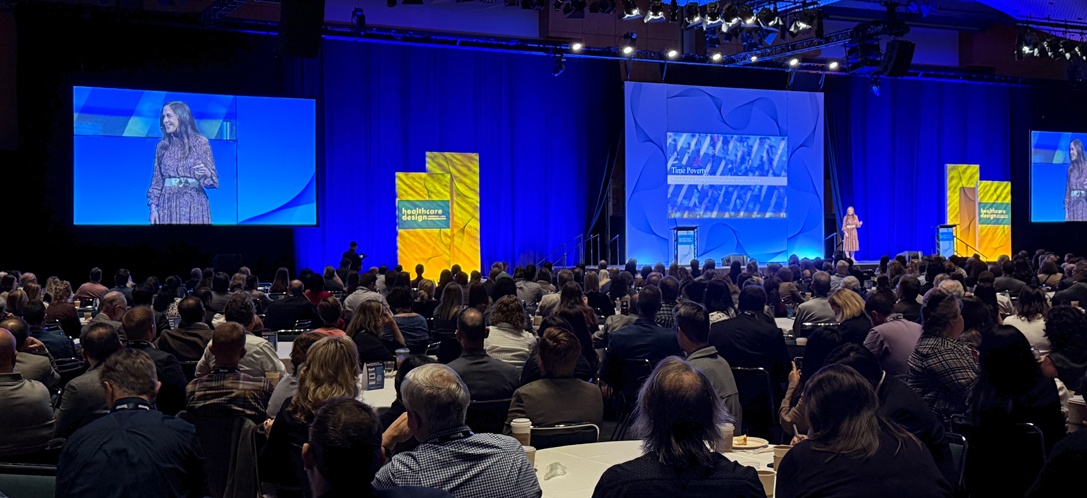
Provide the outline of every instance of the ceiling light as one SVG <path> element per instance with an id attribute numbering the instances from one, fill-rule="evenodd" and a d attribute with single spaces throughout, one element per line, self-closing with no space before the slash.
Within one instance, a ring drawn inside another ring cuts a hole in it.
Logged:
<path id="1" fill-rule="evenodd" d="M 674 58 L 678 57 L 679 53 L 677 50 L 673 49 L 667 52 L 667 57 L 671 59 L 676 59 Z"/>
<path id="2" fill-rule="evenodd" d="M 819 21 L 819 15 L 818 11 L 809 10 L 803 11 L 796 15 L 788 30 L 791 36 L 794 38 L 814 28 Z"/>
<path id="3" fill-rule="evenodd" d="M 630 46 L 626 46 L 622 48 L 622 53 L 627 55 L 631 54 L 634 50 L 634 48 Z"/>
<path id="4" fill-rule="evenodd" d="M 834 71 L 838 70 L 839 66 L 839 62 L 835 61 L 830 61 L 827 67 L 831 70 Z"/>
<path id="5" fill-rule="evenodd" d="M 754 55 L 753 54 L 750 58 L 751 63 L 752 62 L 756 62 L 758 59 L 758 57 Z"/>
<path id="6" fill-rule="evenodd" d="M 793 67 L 798 66 L 800 61 L 797 58 L 793 58 L 789 60 L 789 65 Z"/>
<path id="7" fill-rule="evenodd" d="M 633 56 L 636 51 L 637 39 L 637 33 L 633 32 L 629 32 L 624 34 L 620 43 L 620 49 L 622 54 L 629 56 Z"/>
<path id="8" fill-rule="evenodd" d="M 585 9 L 587 5 L 586 0 L 570 0 L 570 2 L 563 6 L 563 12 L 566 17 L 570 19 L 583 19 L 585 16 Z"/>
<path id="9" fill-rule="evenodd" d="M 572 42 L 570 45 L 570 49 L 575 52 L 579 51 L 583 48 L 583 44 L 580 42 Z"/>
<path id="10" fill-rule="evenodd" d="M 690 29 L 698 26 L 702 24 L 702 18 L 700 14 L 700 10 L 698 4 L 694 2 L 690 2 L 684 8 L 684 19 L 685 29 Z"/>
<path id="11" fill-rule="evenodd" d="M 645 23 L 663 22 L 666 20 L 663 11 L 663 5 L 661 0 L 650 0 L 648 11 L 644 19 Z"/>
<path id="12" fill-rule="evenodd" d="M 623 6 L 623 13 L 621 19 L 625 21 L 634 20 L 642 17 L 642 14 L 634 0 L 623 0 L 622 4 Z"/>
<path id="13" fill-rule="evenodd" d="M 720 61 L 722 58 L 723 57 L 721 53 L 717 52 L 719 53 L 716 53 L 712 54 L 711 59 L 716 62 L 716 61 Z"/>
<path id="14" fill-rule="evenodd" d="M 742 24 L 742 19 L 736 6 L 729 4 L 722 9 L 721 13 L 723 29 L 726 33 L 739 26 Z"/>
<path id="15" fill-rule="evenodd" d="M 736 16 L 741 19 L 741 22 L 746 25 L 755 26 L 757 21 L 755 17 L 754 13 L 751 7 L 745 4 L 737 6 Z"/>
<path id="16" fill-rule="evenodd" d="M 721 9 L 719 2 L 714 1 L 707 4 L 706 7 L 705 21 L 704 28 L 709 29 L 722 24 Z"/>

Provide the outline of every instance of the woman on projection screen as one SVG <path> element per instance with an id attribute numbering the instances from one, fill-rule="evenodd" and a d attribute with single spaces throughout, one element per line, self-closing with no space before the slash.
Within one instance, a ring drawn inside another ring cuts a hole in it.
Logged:
<path id="1" fill-rule="evenodd" d="M 218 178 L 209 141 L 200 132 L 188 106 L 179 100 L 164 104 L 160 118 L 161 139 L 157 145 L 152 180 L 147 194 L 150 211 L 149 224 L 212 224 L 208 197 L 204 188 L 218 188 Z"/>
<path id="2" fill-rule="evenodd" d="M 1071 141 L 1069 153 L 1069 167 L 1067 175 L 1067 182 L 1066 195 L 1064 203 L 1066 215 L 1066 221 L 1087 221 L 1087 160 L 1084 156 L 1084 148 L 1082 142 L 1077 139 Z"/>

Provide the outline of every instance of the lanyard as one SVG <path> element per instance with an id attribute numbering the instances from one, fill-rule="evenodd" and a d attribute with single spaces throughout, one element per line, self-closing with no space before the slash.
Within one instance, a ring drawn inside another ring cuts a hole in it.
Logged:
<path id="1" fill-rule="evenodd" d="M 429 443 L 438 444 L 443 444 L 452 441 L 463 439 L 470 437 L 475 434 L 470 430 L 466 429 L 466 430 L 460 432 L 434 438 L 427 439 L 427 440 L 423 442 Z"/>

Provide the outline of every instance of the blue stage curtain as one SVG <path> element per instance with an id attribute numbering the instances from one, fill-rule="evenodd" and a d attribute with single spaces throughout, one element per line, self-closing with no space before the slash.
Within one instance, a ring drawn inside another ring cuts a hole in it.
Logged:
<path id="1" fill-rule="evenodd" d="M 935 226 L 946 221 L 945 164 L 980 164 L 980 180 L 1009 181 L 1011 173 L 1011 128 L 1012 87 L 983 84 L 892 79 L 882 80 L 880 97 L 870 92 L 868 79 L 859 77 L 835 77 L 827 80 L 826 106 L 828 129 L 828 165 L 836 182 L 834 198 L 838 229 L 847 206 L 853 206 L 864 225 L 858 230 L 860 249 L 856 259 L 871 260 L 909 250 L 932 253 L 935 247 Z"/>
<path id="2" fill-rule="evenodd" d="M 605 169 L 609 148 L 615 149 L 612 128 L 621 114 L 622 88 L 615 62 L 566 60 L 564 74 L 552 77 L 553 60 L 543 56 L 325 40 L 320 67 L 324 132 L 323 165 L 319 175 L 319 227 L 295 229 L 297 259 L 300 267 L 336 266 L 351 240 L 359 242 L 359 252 L 369 255 L 363 266 L 397 263 L 395 172 L 425 172 L 425 152 L 467 152 L 480 154 L 481 224 L 481 257 L 485 268 L 498 259 L 514 265 L 536 263 L 564 242 L 587 230 Z M 295 64 L 295 79 L 287 84 L 300 92 L 312 84 L 312 66 Z"/>

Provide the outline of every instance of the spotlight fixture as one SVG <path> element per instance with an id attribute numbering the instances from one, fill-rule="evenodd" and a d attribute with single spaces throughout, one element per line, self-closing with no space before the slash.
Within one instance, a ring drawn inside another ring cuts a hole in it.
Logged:
<path id="1" fill-rule="evenodd" d="M 758 24 L 762 31 L 761 42 L 768 46 L 773 44 L 777 37 L 780 33 L 780 29 L 783 24 L 779 16 L 768 8 L 764 8 L 759 11 L 756 17 Z"/>
<path id="2" fill-rule="evenodd" d="M 580 42 L 572 42 L 570 45 L 570 50 L 574 52 L 578 52 L 583 48 L 583 44 Z"/>
<path id="3" fill-rule="evenodd" d="M 839 68 L 839 62 L 835 61 L 830 61 L 827 65 L 828 70 L 837 71 Z"/>
<path id="4" fill-rule="evenodd" d="M 1071 60 L 1074 50 L 1072 41 L 1067 40 L 1061 40 L 1058 44 L 1058 53 L 1060 57 L 1066 60 Z"/>
<path id="5" fill-rule="evenodd" d="M 1045 52 L 1048 57 L 1055 59 L 1057 58 L 1057 40 L 1053 37 L 1047 37 L 1042 45 Z"/>
<path id="6" fill-rule="evenodd" d="M 794 67 L 798 66 L 800 62 L 798 58 L 791 58 L 788 63 L 790 67 Z"/>
<path id="7" fill-rule="evenodd" d="M 623 55 L 632 57 L 636 53 L 637 37 L 637 33 L 633 32 L 629 32 L 624 34 L 620 43 L 620 51 Z"/>
<path id="8" fill-rule="evenodd" d="M 690 29 L 701 25 L 703 21 L 700 12 L 699 6 L 695 1 L 687 4 L 684 8 L 685 15 L 684 20 L 685 29 Z"/>
<path id="9" fill-rule="evenodd" d="M 572 19 L 583 19 L 585 16 L 585 9 L 587 5 L 586 0 L 571 0 L 564 5 L 562 11 L 567 18 Z"/>
<path id="10" fill-rule="evenodd" d="M 722 25 L 724 30 L 727 34 L 737 27 L 741 25 L 743 21 L 736 6 L 732 4 L 727 4 L 721 11 Z"/>
<path id="11" fill-rule="evenodd" d="M 356 7 L 353 11 L 351 16 L 353 27 L 354 32 L 360 34 L 365 31 L 365 15 L 362 8 Z"/>
<path id="12" fill-rule="evenodd" d="M 565 3 L 564 0 L 555 0 L 553 4 L 552 5 L 553 9 L 557 11 L 561 11 L 564 3 Z"/>
<path id="13" fill-rule="evenodd" d="M 649 4 L 648 11 L 644 19 L 644 23 L 666 22 L 663 10 L 663 4 L 661 0 L 651 0 Z"/>
<path id="14" fill-rule="evenodd" d="M 715 63 L 716 62 L 720 61 L 723 57 L 721 53 L 720 52 L 716 52 L 711 55 L 711 61 L 712 59 Z"/>
<path id="15" fill-rule="evenodd" d="M 674 59 L 678 57 L 679 53 L 676 49 L 670 49 L 666 54 L 669 59 Z"/>
<path id="16" fill-rule="evenodd" d="M 751 7 L 745 4 L 744 4 L 737 7 L 737 15 L 741 21 L 741 25 L 748 27 L 757 27 L 757 20 Z"/>
<path id="17" fill-rule="evenodd" d="M 809 10 L 798 13 L 790 25 L 788 30 L 791 37 L 795 38 L 815 27 L 816 23 L 819 22 L 818 14 L 816 11 Z"/>
<path id="18" fill-rule="evenodd" d="M 643 16 L 636 3 L 634 0 L 622 0 L 623 11 L 621 19 L 625 21 L 634 20 L 643 17 Z"/>
<path id="19" fill-rule="evenodd" d="M 753 55 L 750 57 L 750 61 L 753 62 L 757 62 L 758 58 L 757 56 Z"/>
<path id="20" fill-rule="evenodd" d="M 615 0 L 598 0 L 589 5 L 589 9 L 590 13 L 610 14 L 614 12 L 615 8 Z"/>
<path id="21" fill-rule="evenodd" d="M 669 7 L 669 23 L 678 23 L 680 19 L 681 10 L 677 0 L 671 0 Z"/>
<path id="22" fill-rule="evenodd" d="M 723 24 L 721 16 L 721 8 L 719 2 L 716 1 L 706 4 L 706 11 L 704 21 L 704 29 L 710 29 Z"/>

